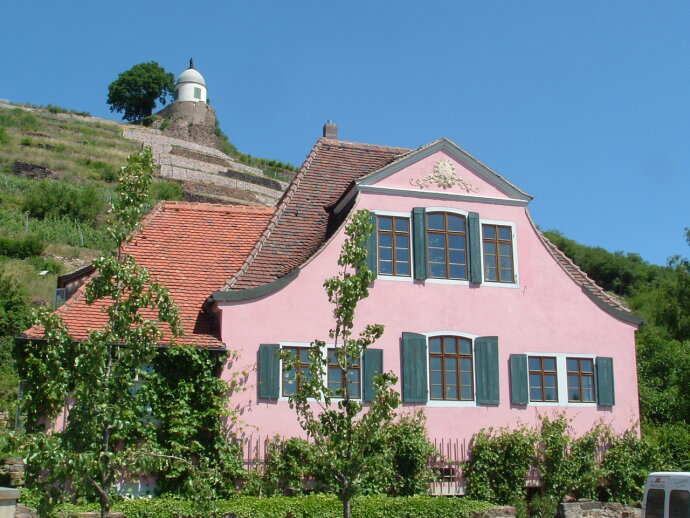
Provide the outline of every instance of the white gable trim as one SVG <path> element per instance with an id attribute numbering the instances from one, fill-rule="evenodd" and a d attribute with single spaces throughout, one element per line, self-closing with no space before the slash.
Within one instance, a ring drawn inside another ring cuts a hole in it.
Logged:
<path id="1" fill-rule="evenodd" d="M 358 187 L 371 186 L 376 183 L 422 159 L 440 151 L 444 152 L 488 183 L 503 191 L 516 201 L 521 201 L 523 205 L 528 203 L 532 197 L 494 171 L 449 140 L 444 138 L 410 153 L 401 159 L 390 164 L 354 182 Z M 470 196 L 471 199 L 477 198 Z"/>
<path id="2" fill-rule="evenodd" d="M 482 196 L 477 196 L 464 194 L 432 191 L 424 191 L 416 189 L 385 187 L 374 185 L 356 185 L 359 192 L 367 193 L 384 194 L 409 197 L 426 198 L 445 200 L 472 201 L 474 202 L 495 204 L 499 205 L 522 206 L 526 206 L 529 202 L 529 200 L 499 198 Z"/>

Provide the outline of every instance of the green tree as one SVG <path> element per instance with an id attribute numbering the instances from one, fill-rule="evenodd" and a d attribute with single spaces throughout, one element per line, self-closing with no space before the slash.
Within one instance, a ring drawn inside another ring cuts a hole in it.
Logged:
<path id="1" fill-rule="evenodd" d="M 359 302 L 368 296 L 368 288 L 375 276 L 365 265 L 366 254 L 365 241 L 373 230 L 369 211 L 357 211 L 345 228 L 346 237 L 338 262 L 339 274 L 326 280 L 323 285 L 333 307 L 335 326 L 329 333 L 333 348 L 327 351 L 325 341 L 315 340 L 309 350 L 310 367 L 307 374 L 298 367 L 296 358 L 287 349 L 280 353 L 285 365 L 295 373 L 298 388 L 296 394 L 290 397 L 290 406 L 296 409 L 300 424 L 312 440 L 321 480 L 330 482 L 330 489 L 336 492 L 343 505 L 343 517 L 349 518 L 352 498 L 360 491 L 363 484 L 369 484 L 379 467 L 391 464 L 390 459 L 380 460 L 391 453 L 385 446 L 385 429 L 392 421 L 400 401 L 398 393 L 390 388 L 398 379 L 391 373 L 384 373 L 375 377 L 375 399 L 366 410 L 352 392 L 351 376 L 367 348 L 383 335 L 383 325 L 366 325 L 357 338 L 353 337 L 355 311 Z M 340 379 L 345 381 L 334 391 L 325 382 L 329 362 L 336 363 L 340 373 Z"/>
<path id="2" fill-rule="evenodd" d="M 8 412 L 17 398 L 17 389 L 19 380 L 12 352 L 12 345 L 15 337 L 30 324 L 30 316 L 28 295 L 25 289 L 11 278 L 0 274 L 0 412 Z"/>
<path id="3" fill-rule="evenodd" d="M 679 340 L 690 340 L 690 259 L 675 256 L 669 259 L 668 265 L 674 272 L 673 280 L 662 287 L 662 292 L 658 302 L 657 323 L 664 326 L 672 338 Z M 687 244 L 690 245 L 690 228 L 685 228 Z"/>
<path id="4" fill-rule="evenodd" d="M 130 69 L 120 74 L 117 79 L 109 85 L 107 101 L 111 111 L 124 112 L 123 120 L 135 121 L 152 114 L 157 101 L 164 105 L 173 93 L 174 89 L 174 75 L 167 72 L 155 61 L 135 65 Z"/>
<path id="5" fill-rule="evenodd" d="M 153 160 L 149 147 L 129 158 L 121 174 L 119 195 L 113 205 L 115 221 L 110 230 L 118 249 L 93 262 L 99 273 L 86 287 L 86 304 L 106 300 L 108 321 L 103 328 L 91 330 L 86 341 L 73 341 L 58 315 L 44 311 L 37 316 L 36 324 L 43 326 L 45 341 L 29 342 L 23 352 L 22 374 L 29 381 L 24 400 L 29 421 L 28 430 L 36 432 L 53 428 L 53 434 L 33 433 L 27 443 L 27 460 L 30 476 L 42 486 L 46 505 L 59 496 L 58 488 L 69 484 L 79 494 L 98 498 L 103 518 L 108 514 L 115 483 L 125 470 L 130 474 L 136 470 L 141 457 L 136 455 L 146 404 L 131 384 L 137 374 L 143 375 L 142 366 L 151 363 L 156 353 L 156 345 L 164 334 L 158 323 L 144 318 L 142 310 L 154 312 L 159 322 L 167 323 L 173 338 L 181 333 L 179 313 L 167 289 L 153 280 L 147 270 L 123 252 L 123 247 L 136 228 L 142 216 L 153 174 Z M 66 414 L 65 423 L 56 429 L 56 419 L 64 407 Z"/>

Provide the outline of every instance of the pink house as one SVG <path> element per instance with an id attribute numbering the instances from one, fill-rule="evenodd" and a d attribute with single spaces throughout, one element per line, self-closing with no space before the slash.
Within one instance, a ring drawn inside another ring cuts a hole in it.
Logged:
<path id="1" fill-rule="evenodd" d="M 362 359 L 358 375 L 348 381 L 365 402 L 372 397 L 371 379 L 376 372 L 391 371 L 398 376 L 404 411 L 424 410 L 430 438 L 464 444 L 481 428 L 536 424 L 540 415 L 566 414 L 578 434 L 603 421 L 619 432 L 635 426 L 639 418 L 634 334 L 641 322 L 622 303 L 599 288 L 538 231 L 528 212 L 531 196 L 448 140 L 441 139 L 414 150 L 339 141 L 332 125 L 325 126 L 328 136 L 318 140 L 275 210 L 227 207 L 176 202 L 158 205 L 128 251 L 166 283 L 182 307 L 186 332 L 180 342 L 239 352 L 223 376 L 246 370 L 242 390 L 229 401 L 240 417 L 238 436 L 246 438 L 303 435 L 287 399 L 295 389 L 294 374 L 283 369 L 275 351 L 289 347 L 297 354 L 315 339 L 327 340 L 333 314 L 321 284 L 336 272 L 345 221 L 354 210 L 367 209 L 375 215 L 376 230 L 369 240 L 369 265 L 377 274 L 368 298 L 358 307 L 358 324 L 384 324 L 386 333 Z M 80 288 L 60 310 L 76 337 L 97 323 L 94 311 L 84 305 Z M 332 368 L 327 381 L 334 386 L 344 382 Z"/>
<path id="2" fill-rule="evenodd" d="M 372 373 L 383 370 L 397 373 L 405 410 L 424 410 L 430 438 L 465 442 L 481 428 L 536 424 L 539 415 L 566 414 L 579 434 L 604 421 L 620 432 L 635 426 L 639 418 L 634 335 L 641 321 L 620 302 L 599 288 L 539 232 L 528 213 L 531 196 L 448 140 L 441 139 L 415 150 L 343 142 L 332 137 L 319 139 L 279 204 L 269 224 L 240 269 L 208 301 L 218 313 L 222 343 L 240 352 L 235 364 L 249 372 L 243 392 L 233 398 L 232 406 L 240 412 L 244 436 L 292 436 L 302 434 L 286 398 L 296 389 L 293 374 L 283 369 L 274 352 L 279 348 L 291 348 L 297 353 L 316 339 L 327 340 L 333 317 L 321 283 L 335 273 L 343 235 L 343 222 L 352 211 L 366 208 L 375 215 L 376 231 L 369 244 L 369 266 L 378 273 L 367 298 L 358 309 L 358 323 L 383 323 L 386 332 L 362 360 L 358 379 L 350 381 L 365 401 L 370 398 Z M 334 387 L 341 383 L 334 368 L 328 380 Z"/>

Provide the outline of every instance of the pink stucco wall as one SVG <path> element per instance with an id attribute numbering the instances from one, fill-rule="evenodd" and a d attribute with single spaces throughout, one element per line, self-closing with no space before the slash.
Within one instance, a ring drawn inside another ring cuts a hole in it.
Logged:
<path id="1" fill-rule="evenodd" d="M 360 193 L 354 210 L 411 212 L 413 207 L 439 207 L 478 212 L 483 220 L 496 220 L 514 223 L 517 247 L 516 260 L 519 278 L 516 286 L 475 286 L 465 282 L 445 283 L 389 280 L 379 277 L 370 289 L 370 296 L 358 307 L 358 324 L 379 323 L 385 325 L 385 334 L 374 346 L 384 350 L 384 369 L 400 375 L 400 338 L 404 331 L 422 333 L 453 332 L 499 337 L 500 404 L 496 406 L 459 406 L 453 403 L 434 402 L 424 405 L 404 405 L 404 409 L 425 411 L 429 435 L 433 438 L 469 439 L 480 428 L 535 424 L 538 415 L 566 414 L 572 421 L 575 434 L 583 433 L 599 422 L 611 424 L 618 432 L 635 426 L 639 418 L 634 340 L 635 326 L 617 319 L 601 309 L 584 294 L 546 250 L 530 221 L 526 207 L 483 202 L 422 198 L 408 192 L 400 196 Z M 231 406 L 239 412 L 240 425 L 244 436 L 303 435 L 286 400 L 258 400 L 256 363 L 259 343 L 301 342 L 307 344 L 316 339 L 328 340 L 328 330 L 333 326 L 331 311 L 322 287 L 323 280 L 334 273 L 343 237 L 342 228 L 326 246 L 301 269 L 299 276 L 281 290 L 259 299 L 219 304 L 221 312 L 222 339 L 229 348 L 239 352 L 225 376 L 228 380 L 233 372 L 247 371 L 248 375 L 241 380 L 244 390 L 232 396 Z M 613 407 L 598 407 L 594 404 L 531 404 L 527 406 L 511 406 L 508 357 L 512 354 L 528 352 L 587 354 L 613 357 L 616 403 Z M 478 195 L 506 198 L 506 194 L 464 169 L 460 175 L 480 188 Z M 423 164 L 418 169 L 401 171 L 381 182 L 392 186 L 397 182 L 409 185 L 409 178 L 429 173 L 429 164 Z M 428 162 L 432 164 L 446 155 L 429 157 Z"/>

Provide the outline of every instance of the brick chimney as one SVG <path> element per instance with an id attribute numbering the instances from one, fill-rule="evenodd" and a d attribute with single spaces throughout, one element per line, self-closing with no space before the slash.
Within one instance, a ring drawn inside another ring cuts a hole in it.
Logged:
<path id="1" fill-rule="evenodd" d="M 331 139 L 338 139 L 338 129 L 336 124 L 332 120 L 328 120 L 323 127 L 323 137 Z"/>

